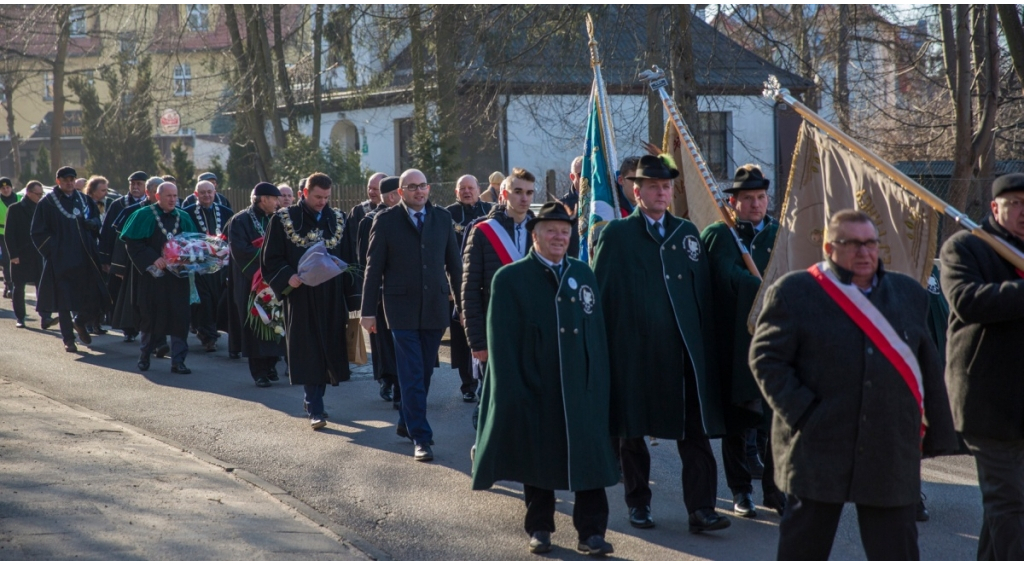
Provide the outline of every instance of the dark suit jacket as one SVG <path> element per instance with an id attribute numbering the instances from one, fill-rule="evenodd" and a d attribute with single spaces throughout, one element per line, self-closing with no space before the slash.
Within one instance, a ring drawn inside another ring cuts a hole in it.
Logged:
<path id="1" fill-rule="evenodd" d="M 452 288 L 458 288 L 462 277 L 462 264 L 450 214 L 443 208 L 426 203 L 423 232 L 419 232 L 409 215 L 407 206 L 403 203 L 378 213 L 371 226 L 364 278 L 362 312 L 362 317 L 375 317 L 380 294 L 375 290 L 383 285 L 383 306 L 389 327 L 393 330 L 437 330 L 449 328 L 451 319 L 451 305 L 448 298 Z"/>

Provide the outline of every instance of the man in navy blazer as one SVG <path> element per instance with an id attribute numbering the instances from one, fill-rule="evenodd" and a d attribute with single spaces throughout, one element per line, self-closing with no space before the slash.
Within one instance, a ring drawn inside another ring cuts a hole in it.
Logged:
<path id="1" fill-rule="evenodd" d="M 398 205 L 377 214 L 371 227 L 364 276 L 361 323 L 371 334 L 375 329 L 379 295 L 375 288 L 381 288 L 384 312 L 395 342 L 398 378 L 403 393 L 397 435 L 414 440 L 414 460 L 425 462 L 432 460 L 432 431 L 426 417 L 426 399 L 441 339 L 451 320 L 449 294 L 458 302 L 460 293 L 451 291 L 458 286 L 462 276 L 462 264 L 450 213 L 428 201 L 430 189 L 424 174 L 415 168 L 401 174 L 399 192 L 403 200 Z"/>

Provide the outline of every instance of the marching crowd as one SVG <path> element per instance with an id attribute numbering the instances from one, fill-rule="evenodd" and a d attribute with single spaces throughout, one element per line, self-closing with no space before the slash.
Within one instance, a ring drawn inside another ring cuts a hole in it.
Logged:
<path id="1" fill-rule="evenodd" d="M 252 189 L 250 206 L 235 213 L 217 189 L 217 176 L 204 172 L 187 196 L 173 178 L 133 173 L 124 197 L 107 198 L 108 180 L 61 167 L 51 190 L 34 180 L 16 194 L 9 179 L 0 178 L 0 240 L 4 282 L 18 328 L 27 325 L 25 286 L 36 286 L 36 311 L 44 331 L 57 323 L 66 352 L 111 327 L 139 346 L 138 370 L 151 370 L 151 357 L 170 357 L 172 373 L 188 374 L 189 331 L 212 353 L 225 332 L 230 358 L 246 357 L 256 387 L 279 381 L 279 364 L 292 385 L 302 385 L 309 425 L 318 430 L 329 424 L 323 400 L 327 388 L 349 379 L 349 350 L 361 342 L 349 329 L 350 311 L 368 333 L 380 396 L 398 409 L 397 434 L 412 441 L 415 461 L 433 460 L 434 435 L 428 420 L 427 398 L 442 339 L 447 330 L 463 400 L 476 405 L 472 489 L 488 489 L 500 480 L 523 483 L 530 552 L 548 552 L 554 530 L 555 490 L 574 491 L 573 520 L 579 552 L 596 556 L 614 552 L 605 537 L 609 516 L 606 488 L 622 481 L 632 527 L 654 528 L 648 440 L 675 440 L 682 463 L 682 490 L 691 534 L 725 530 L 731 520 L 715 510 L 718 472 L 711 439 L 721 439 L 722 462 L 736 517 L 754 518 L 753 483 L 761 480 L 762 506 L 780 514 L 778 559 L 828 559 L 844 503 L 856 504 L 862 541 L 869 559 L 918 559 L 917 522 L 929 518 L 919 489 L 921 457 L 970 452 L 976 459 L 984 508 L 979 559 L 1024 559 L 1024 357 L 1012 352 L 1024 336 L 1024 275 L 971 232 L 957 233 L 942 246 L 941 267 L 926 291 L 915 279 L 883 268 L 877 229 L 869 216 L 851 209 L 833 213 L 823 240 L 823 260 L 808 270 L 790 273 L 769 287 L 752 335 L 746 321 L 762 281 L 743 260 L 737 237 L 761 274 L 767 268 L 779 223 L 767 214 L 769 182 L 755 164 L 740 167 L 728 192 L 736 226 L 715 223 L 702 231 L 669 211 L 678 170 L 666 155 L 626 158 L 618 172 L 623 218 L 600 225 L 588 263 L 576 259 L 582 157 L 570 164 L 571 192 L 533 212 L 536 177 L 524 168 L 490 175 L 484 192 L 471 174 L 457 179 L 457 203 L 444 208 L 430 202 L 430 182 L 420 170 L 370 176 L 366 200 L 347 213 L 329 206 L 333 182 L 325 173 L 311 173 L 297 188 L 261 182 Z M 228 241 L 229 266 L 190 279 L 167 274 L 166 242 L 183 233 L 202 233 Z M 992 183 L 991 216 L 982 228 L 1024 253 L 1024 174 L 1008 174 Z M 338 265 L 334 276 L 318 277 L 306 266 L 319 257 Z"/>

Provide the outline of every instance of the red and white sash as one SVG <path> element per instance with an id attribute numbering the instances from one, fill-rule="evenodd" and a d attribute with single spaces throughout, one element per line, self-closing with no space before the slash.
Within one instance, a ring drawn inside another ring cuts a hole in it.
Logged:
<path id="1" fill-rule="evenodd" d="M 917 359 L 907 343 L 903 341 L 889 322 L 861 291 L 851 284 L 842 284 L 825 261 L 809 267 L 808 271 L 835 302 L 867 336 L 896 369 L 915 398 L 922 415 L 921 435 L 924 435 L 923 381 L 921 370 Z"/>
<path id="2" fill-rule="evenodd" d="M 488 240 L 497 253 L 502 265 L 506 265 L 523 257 L 503 226 L 495 219 L 493 218 L 488 220 L 478 223 L 475 228 L 480 230 Z"/>

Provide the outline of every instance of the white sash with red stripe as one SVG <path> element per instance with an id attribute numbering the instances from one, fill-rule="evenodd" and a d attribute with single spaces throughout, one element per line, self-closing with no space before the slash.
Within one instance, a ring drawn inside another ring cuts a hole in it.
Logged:
<path id="1" fill-rule="evenodd" d="M 922 415 L 921 435 L 924 434 L 923 382 L 921 370 L 917 359 L 907 343 L 903 341 L 886 318 L 869 300 L 861 291 L 851 284 L 844 284 L 840 282 L 826 261 L 812 266 L 808 271 L 836 303 L 867 336 L 896 369 L 915 398 Z"/>
<path id="2" fill-rule="evenodd" d="M 475 228 L 480 230 L 488 240 L 497 253 L 502 265 L 507 265 L 523 257 L 505 229 L 498 220 L 493 218 L 484 221 L 477 224 Z"/>

